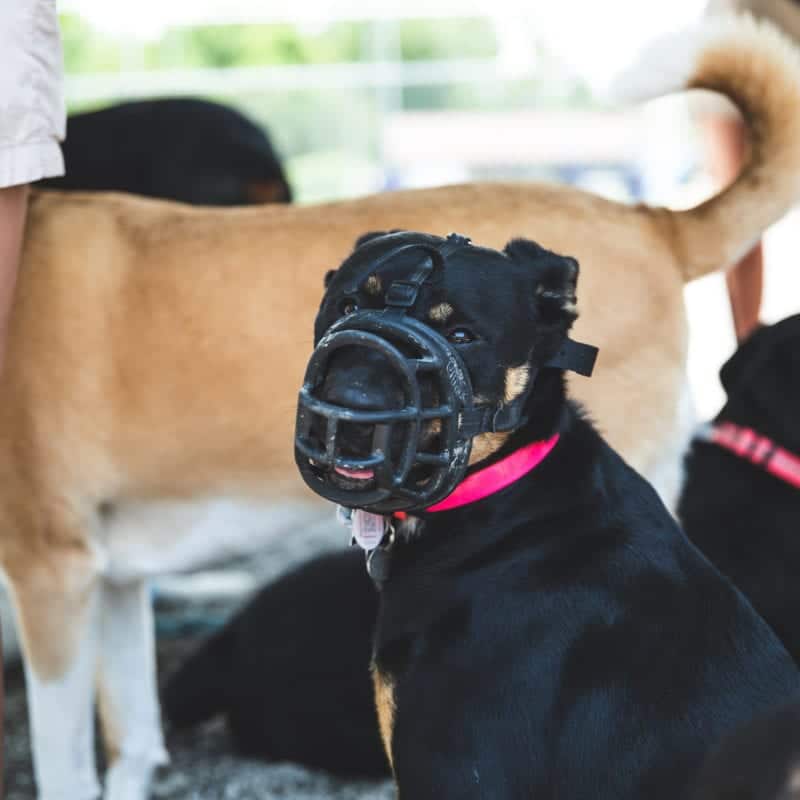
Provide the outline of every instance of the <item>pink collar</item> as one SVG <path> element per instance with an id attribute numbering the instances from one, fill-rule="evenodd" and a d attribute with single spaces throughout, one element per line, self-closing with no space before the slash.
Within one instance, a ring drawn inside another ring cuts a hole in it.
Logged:
<path id="1" fill-rule="evenodd" d="M 534 442 L 515 451 L 503 459 L 468 476 L 458 485 L 454 491 L 443 500 L 427 508 L 426 512 L 436 512 L 450 510 L 476 502 L 504 489 L 527 474 L 540 464 L 554 448 L 559 439 L 559 433 L 546 440 Z M 398 518 L 405 518 L 406 514 L 397 511 L 394 516 Z"/>
<path id="2" fill-rule="evenodd" d="M 697 438 L 717 445 L 758 466 L 771 474 L 796 488 L 800 488 L 800 457 L 779 446 L 772 440 L 759 434 L 755 430 L 728 422 L 723 422 L 717 425 L 706 426 L 699 432 Z"/>

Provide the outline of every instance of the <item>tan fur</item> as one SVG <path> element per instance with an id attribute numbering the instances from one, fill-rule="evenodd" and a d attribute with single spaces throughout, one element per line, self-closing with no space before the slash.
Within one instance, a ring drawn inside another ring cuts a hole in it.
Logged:
<path id="1" fill-rule="evenodd" d="M 286 188 L 281 181 L 277 180 L 271 181 L 255 181 L 250 183 L 246 189 L 248 199 L 251 203 L 258 204 L 268 204 L 282 201 L 285 195 Z"/>
<path id="2" fill-rule="evenodd" d="M 510 434 L 504 433 L 485 433 L 474 438 L 469 460 L 469 465 L 477 464 L 487 458 L 502 447 Z M 524 364 L 516 367 L 507 368 L 505 376 L 505 384 L 504 401 L 509 404 L 524 391 L 529 375 L 529 366 Z"/>
<path id="3" fill-rule="evenodd" d="M 402 228 L 442 234 L 459 231 L 482 245 L 499 248 L 521 234 L 580 261 L 582 310 L 573 335 L 601 347 L 595 377 L 571 379 L 571 393 L 586 405 L 609 440 L 634 467 L 648 474 L 677 435 L 686 357 L 684 282 L 732 262 L 800 196 L 800 69 L 776 35 L 749 25 L 731 28 L 699 61 L 690 83 L 729 91 L 745 110 L 754 134 L 753 160 L 738 182 L 716 198 L 686 213 L 622 205 L 567 187 L 532 184 L 478 184 L 391 193 L 320 206 L 269 206 L 239 209 L 197 208 L 115 194 L 33 193 L 0 393 L 0 562 L 18 606 L 27 656 L 35 673 L 49 678 L 65 671 L 87 622 L 84 612 L 95 581 L 104 571 L 103 520 L 120 504 L 151 501 L 195 502 L 219 495 L 255 499 L 310 497 L 296 473 L 292 444 L 297 393 L 312 346 L 313 324 L 326 270 L 346 257 L 364 231 Z M 503 435 L 485 434 L 474 441 L 473 464 L 502 445 Z"/>
<path id="4" fill-rule="evenodd" d="M 433 321 L 442 323 L 446 322 L 453 313 L 453 307 L 447 303 L 443 302 L 436 305 L 431 308 L 428 314 L 429 318 Z"/>
<path id="5" fill-rule="evenodd" d="M 618 93 L 639 98 L 690 88 L 707 90 L 728 96 L 740 110 L 750 131 L 750 159 L 734 183 L 724 191 L 693 209 L 678 213 L 664 212 L 659 219 L 686 281 L 733 264 L 757 241 L 761 233 L 797 201 L 800 187 L 800 52 L 794 43 L 771 24 L 747 16 L 735 17 L 713 17 L 697 29 L 670 35 L 655 43 L 619 83 Z"/>
<path id="6" fill-rule="evenodd" d="M 680 229 L 682 250 L 692 255 L 687 259 L 686 278 L 691 280 L 723 264 L 731 265 L 759 238 L 754 228 L 766 228 L 789 205 L 796 201 L 800 184 L 800 119 L 796 109 L 800 100 L 799 57 L 795 46 L 775 30 L 763 24 L 753 22 L 720 39 L 717 45 L 707 50 L 697 67 L 689 86 L 720 92 L 737 101 L 751 132 L 751 160 L 729 191 L 686 213 Z M 779 70 L 766 68 L 767 60 L 784 68 Z M 753 59 L 765 62 L 761 69 L 753 69 Z M 740 49 L 729 48 L 732 40 L 740 43 Z M 761 203 L 753 203 L 755 194 L 764 198 Z"/>
<path id="7" fill-rule="evenodd" d="M 365 283 L 364 288 L 367 293 L 374 296 L 379 296 L 382 291 L 382 283 L 379 276 L 375 275 L 370 275 Z"/>
<path id="8" fill-rule="evenodd" d="M 373 666 L 372 673 L 376 705 L 378 716 L 380 733 L 389 762 L 393 770 L 392 737 L 396 708 L 393 683 L 391 679 L 381 673 L 377 668 Z"/>
<path id="9" fill-rule="evenodd" d="M 472 447 L 468 463 L 471 466 L 480 462 L 487 458 L 502 447 L 509 435 L 508 433 L 484 433 L 473 438 Z"/>
<path id="10" fill-rule="evenodd" d="M 530 368 L 528 364 L 524 364 L 506 369 L 505 376 L 505 385 L 504 400 L 506 404 L 510 403 L 522 394 L 527 386 L 530 372 Z"/>

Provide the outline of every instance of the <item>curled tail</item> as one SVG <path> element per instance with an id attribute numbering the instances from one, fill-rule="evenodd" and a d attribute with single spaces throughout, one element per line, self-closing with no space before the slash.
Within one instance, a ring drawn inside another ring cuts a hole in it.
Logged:
<path id="1" fill-rule="evenodd" d="M 727 96 L 742 113 L 750 138 L 750 157 L 739 176 L 730 186 L 695 208 L 670 214 L 680 267 L 687 282 L 719 269 L 731 266 L 800 198 L 800 48 L 770 24 L 745 15 L 709 17 L 695 29 L 665 37 L 646 50 L 642 58 L 620 78 L 613 93 L 628 100 L 642 100 L 681 90 L 704 89 Z"/>
<path id="2" fill-rule="evenodd" d="M 235 644 L 235 634 L 233 626 L 229 625 L 202 645 L 169 679 L 163 692 L 162 701 L 164 714 L 171 724 L 179 728 L 192 727 L 226 710 Z"/>

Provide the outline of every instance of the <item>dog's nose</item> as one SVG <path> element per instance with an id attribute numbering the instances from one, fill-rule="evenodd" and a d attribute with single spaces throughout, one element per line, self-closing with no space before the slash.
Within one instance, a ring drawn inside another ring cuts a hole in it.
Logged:
<path id="1" fill-rule="evenodd" d="M 337 351 L 332 357 L 320 393 L 323 400 L 341 406 L 359 410 L 390 410 L 403 408 L 404 403 L 404 395 L 399 377 L 392 368 L 387 358 L 377 351 L 363 347 L 348 347 Z"/>
<path id="2" fill-rule="evenodd" d="M 361 411 L 375 411 L 401 409 L 404 405 L 405 399 L 400 380 L 387 359 L 377 351 L 361 347 L 343 348 L 332 356 L 320 393 L 321 398 L 327 402 L 340 406 Z M 338 438 L 340 453 L 355 456 L 363 456 L 371 452 L 375 425 L 353 422 L 341 422 Z"/>

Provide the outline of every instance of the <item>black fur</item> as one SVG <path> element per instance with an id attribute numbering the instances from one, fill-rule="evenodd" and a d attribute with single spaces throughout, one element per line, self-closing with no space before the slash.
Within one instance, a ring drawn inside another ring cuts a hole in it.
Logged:
<path id="1" fill-rule="evenodd" d="M 378 668 L 396 683 L 397 712 L 392 746 L 402 798 L 543 798 L 632 800 L 686 797 L 699 764 L 724 735 L 798 691 L 798 672 L 773 634 L 738 593 L 687 541 L 650 487 L 609 448 L 575 407 L 565 401 L 561 375 L 543 373 L 530 399 L 529 424 L 502 451 L 560 429 L 563 438 L 549 458 L 529 476 L 498 495 L 459 510 L 429 516 L 418 538 L 397 543 L 383 596 L 375 651 Z M 292 708 L 312 708 L 310 699 L 332 691 L 363 742 L 358 759 L 329 765 L 335 772 L 344 763 L 367 775 L 387 770 L 376 752 L 375 714 L 364 670 L 377 599 L 365 576 L 362 554 L 353 551 L 317 560 L 267 589 L 248 612 L 252 619 L 235 652 L 236 661 L 256 660 L 259 669 L 236 671 L 237 704 L 261 711 L 264 728 L 238 726 L 237 738 L 250 736 L 250 751 L 281 736 Z M 433 302 L 450 301 L 457 313 L 441 330 L 468 325 L 484 338 L 463 351 L 481 391 L 492 401 L 502 391 L 500 366 L 547 358 L 570 324 L 576 264 L 546 251 L 526 245 L 508 247 L 514 257 L 476 248 L 465 251 L 452 270 L 424 294 L 421 316 Z M 342 310 L 337 290 L 348 276 L 334 273 L 317 323 L 317 336 Z M 309 721 L 309 741 L 335 743 L 341 718 L 319 714 Z M 323 674 L 298 673 L 299 660 L 274 654 L 276 643 L 317 656 Z M 319 767 L 321 757 L 292 732 L 282 756 Z M 275 684 L 286 686 L 287 701 L 275 716 L 272 696 Z M 189 664 L 172 683 L 196 681 L 200 664 Z M 358 679 L 331 686 L 331 677 L 351 673 Z M 358 304 L 379 304 L 379 299 L 359 292 Z M 387 244 L 374 237 L 365 244 L 380 251 Z M 207 681 L 221 681 L 209 659 Z M 229 719 L 234 727 L 234 702 L 226 698 Z M 291 607 L 291 627 L 281 620 Z"/>
<path id="2" fill-rule="evenodd" d="M 543 464 L 507 489 L 471 505 L 435 514 L 421 513 L 424 529 L 393 547 L 390 577 L 382 589 L 374 649 L 374 667 L 393 690 L 396 709 L 390 745 L 401 799 L 480 798 L 658 799 L 684 796 L 705 754 L 724 734 L 798 691 L 798 671 L 778 640 L 729 581 L 722 577 L 687 540 L 650 486 L 614 453 L 565 395 L 563 375 L 545 369 L 529 399 L 525 424 L 494 457 L 558 431 L 562 439 Z M 503 395 L 502 368 L 528 361 L 535 367 L 544 363 L 560 345 L 574 317 L 570 310 L 554 311 L 554 299 L 571 302 L 578 265 L 530 244 L 512 243 L 503 254 L 477 247 L 457 252 L 412 313 L 423 320 L 433 303 L 447 301 L 457 310 L 446 326 L 469 327 L 477 338 L 461 351 L 477 391 L 492 402 Z M 347 261 L 328 287 L 316 324 L 317 338 L 341 312 L 342 288 L 363 263 L 401 242 L 430 237 L 399 233 L 366 243 Z M 376 362 L 371 382 L 361 376 L 363 392 L 378 391 L 387 377 Z M 381 302 L 358 293 L 358 304 Z"/>
<path id="3" fill-rule="evenodd" d="M 198 650 L 168 681 L 163 696 L 163 710 L 168 721 L 180 729 L 193 726 L 220 713 L 225 716 L 236 750 L 246 756 L 274 760 L 291 760 L 341 775 L 384 776 L 389 769 L 379 736 L 368 668 L 371 649 L 370 634 L 376 615 L 377 595 L 365 571 L 363 554 L 351 551 L 322 556 L 279 579 L 261 591 L 226 627 Z"/>
<path id="4" fill-rule="evenodd" d="M 686 460 L 686 479 L 678 511 L 687 534 L 714 564 L 734 582 L 777 633 L 797 663 L 800 658 L 800 491 L 718 446 L 695 441 Z M 746 340 L 722 369 L 721 377 L 729 398 L 716 419 L 751 427 L 798 455 L 800 450 L 800 314 L 772 326 L 761 328 Z"/>
<path id="5" fill-rule="evenodd" d="M 63 145 L 66 168 L 66 176 L 40 181 L 40 186 L 69 190 L 115 190 L 202 205 L 245 205 L 266 201 L 291 202 L 291 191 L 280 162 L 265 132 L 237 110 L 215 103 L 196 99 L 167 98 L 123 103 L 96 111 L 71 115 L 68 120 L 66 140 Z"/>

